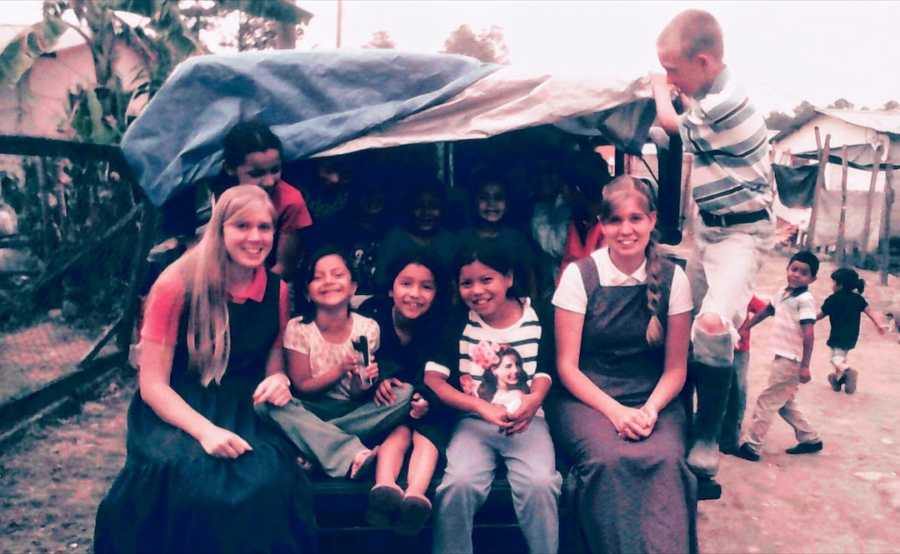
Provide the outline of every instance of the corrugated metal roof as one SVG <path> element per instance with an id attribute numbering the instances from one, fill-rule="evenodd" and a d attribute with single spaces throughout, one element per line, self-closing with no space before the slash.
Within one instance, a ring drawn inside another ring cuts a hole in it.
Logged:
<path id="1" fill-rule="evenodd" d="M 854 125 L 871 129 L 879 132 L 900 135 L 900 110 L 863 110 L 841 109 L 817 109 L 816 111 L 825 115 L 840 119 Z"/>

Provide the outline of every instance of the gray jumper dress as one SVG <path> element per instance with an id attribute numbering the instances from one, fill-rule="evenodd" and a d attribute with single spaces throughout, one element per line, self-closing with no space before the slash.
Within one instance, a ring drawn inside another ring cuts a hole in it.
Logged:
<path id="1" fill-rule="evenodd" d="M 557 446 L 572 464 L 564 485 L 561 512 L 561 546 L 564 551 L 600 553 L 697 553 L 696 524 L 697 480 L 685 463 L 687 420 L 684 403 L 676 398 L 660 413 L 653 432 L 647 439 L 635 442 L 619 438 L 613 424 L 605 415 L 581 402 L 560 386 L 548 403 L 548 418 Z M 579 367 L 595 385 L 625 406 L 640 407 L 649 397 L 664 370 L 664 346 L 651 347 L 644 338 L 651 313 L 646 306 L 646 285 L 605 287 L 599 284 L 598 266 L 590 256 L 577 262 L 588 298 L 583 329 Z M 661 279 L 662 297 L 660 319 L 665 326 L 674 265 L 664 258 Z"/>

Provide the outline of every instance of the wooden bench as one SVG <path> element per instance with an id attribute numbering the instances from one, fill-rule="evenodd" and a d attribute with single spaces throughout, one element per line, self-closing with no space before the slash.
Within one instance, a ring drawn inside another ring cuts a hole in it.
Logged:
<path id="1" fill-rule="evenodd" d="M 320 472 L 315 472 L 311 475 L 315 510 L 321 554 L 340 554 L 350 552 L 361 554 L 396 554 L 408 552 L 429 552 L 431 548 L 432 532 L 430 519 L 420 534 L 414 537 L 406 537 L 395 534 L 389 529 L 376 529 L 367 524 L 364 517 L 367 505 L 368 493 L 373 483 L 328 478 Z M 527 552 L 525 540 L 518 526 L 512 503 L 509 483 L 502 474 L 502 463 L 485 503 L 476 515 L 473 536 L 476 554 L 506 554 L 516 552 Z M 721 487 L 714 480 L 700 480 L 698 494 L 698 500 L 713 500 L 721 497 Z M 434 490 L 441 478 L 437 474 L 428 491 L 429 498 L 433 498 Z"/>

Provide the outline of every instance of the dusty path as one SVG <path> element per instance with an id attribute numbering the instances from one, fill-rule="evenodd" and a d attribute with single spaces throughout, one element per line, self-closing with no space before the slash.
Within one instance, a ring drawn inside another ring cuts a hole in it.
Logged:
<path id="1" fill-rule="evenodd" d="M 860 389 L 854 397 L 832 392 L 824 379 L 828 369 L 827 322 L 818 324 L 812 383 L 802 386 L 799 398 L 803 410 L 825 440 L 825 451 L 811 456 L 788 456 L 782 451 L 795 441 L 782 421 L 775 422 L 759 464 L 728 457 L 723 460 L 720 479 L 725 491 L 722 500 L 701 503 L 699 526 L 701 550 L 708 553 L 738 552 L 825 553 L 852 552 L 900 552 L 900 437 L 896 424 L 900 394 L 900 343 L 879 337 L 872 326 L 864 321 L 861 345 L 851 353 L 851 360 L 861 371 Z M 133 379 L 112 382 L 102 400 L 85 404 L 80 414 L 34 431 L 0 457 L 0 552 L 90 552 L 95 507 L 124 461 L 125 410 L 134 388 Z M 767 375 L 769 322 L 754 329 L 749 413 Z M 783 283 L 786 258 L 774 255 L 768 259 L 758 291 L 769 296 Z M 876 287 L 877 277 L 867 272 L 868 299 L 879 307 L 887 304 L 891 289 Z M 829 294 L 831 265 L 825 264 L 812 290 L 819 303 Z"/>

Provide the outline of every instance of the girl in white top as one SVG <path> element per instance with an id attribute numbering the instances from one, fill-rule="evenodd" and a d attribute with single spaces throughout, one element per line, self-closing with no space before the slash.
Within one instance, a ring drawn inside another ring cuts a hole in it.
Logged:
<path id="1" fill-rule="evenodd" d="M 262 410 L 278 423 L 299 449 L 305 461 L 316 459 L 329 476 L 359 478 L 374 461 L 377 450 L 368 448 L 362 441 L 391 430 L 403 420 L 408 409 L 413 387 L 409 385 L 395 387 L 396 403 L 377 406 L 368 393 L 380 373 L 372 355 L 379 347 L 379 328 L 377 322 L 350 311 L 350 301 L 357 288 L 348 259 L 341 250 L 326 245 L 312 254 L 305 282 L 310 305 L 307 313 L 288 322 L 285 333 L 284 343 L 288 372 L 294 390 L 300 398 L 281 408 L 266 408 Z"/>

